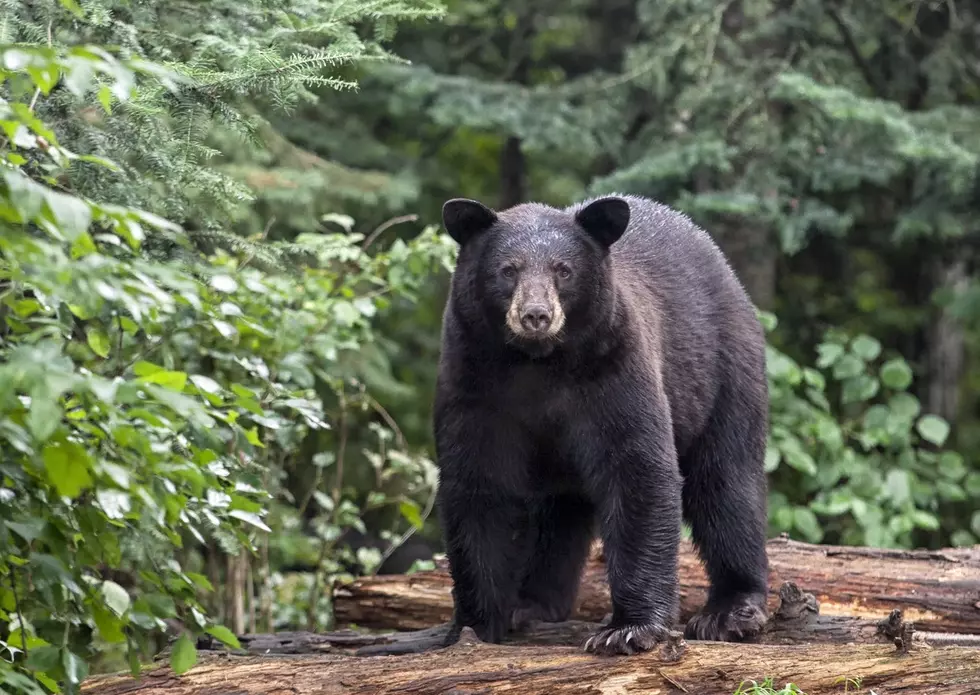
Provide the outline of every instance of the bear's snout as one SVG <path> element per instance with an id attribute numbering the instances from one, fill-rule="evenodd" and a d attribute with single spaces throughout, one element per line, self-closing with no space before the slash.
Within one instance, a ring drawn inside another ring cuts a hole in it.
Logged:
<path id="1" fill-rule="evenodd" d="M 544 340 L 554 337 L 562 330 L 565 319 L 564 312 L 556 289 L 553 282 L 534 281 L 531 277 L 526 281 L 520 282 L 515 289 L 507 315 L 507 326 L 515 336 L 536 341 Z"/>
<path id="2" fill-rule="evenodd" d="M 521 318 L 521 324 L 524 329 L 532 333 L 545 332 L 550 328 L 552 318 L 552 313 L 550 309 L 547 305 L 540 303 L 535 303 L 524 306 Z"/>

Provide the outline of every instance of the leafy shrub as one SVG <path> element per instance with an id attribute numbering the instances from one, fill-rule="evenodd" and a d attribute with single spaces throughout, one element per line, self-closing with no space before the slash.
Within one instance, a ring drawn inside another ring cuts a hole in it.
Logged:
<path id="1" fill-rule="evenodd" d="M 868 335 L 849 336 L 833 330 L 819 346 L 815 367 L 803 367 L 771 345 L 766 349 L 771 401 L 771 422 L 766 464 L 770 477 L 770 518 L 773 533 L 786 532 L 809 541 L 888 547 L 913 547 L 925 541 L 966 544 L 973 542 L 970 533 L 960 530 L 949 536 L 938 534 L 945 505 L 980 499 L 980 480 L 975 473 L 969 473 L 960 454 L 942 449 L 951 428 L 942 418 L 924 413 L 918 400 L 910 391 L 914 372 L 902 358 L 884 355 L 880 342 Z M 776 327 L 775 317 L 765 313 L 763 322 L 769 332 Z"/>
<path id="2" fill-rule="evenodd" d="M 267 509 L 276 476 L 308 432 L 333 428 L 323 395 L 332 393 L 345 408 L 371 407 L 372 397 L 343 368 L 343 356 L 373 340 L 371 321 L 396 298 L 410 298 L 433 267 L 450 263 L 453 245 L 430 228 L 409 243 L 397 242 L 384 252 L 368 256 L 356 234 L 310 234 L 282 247 L 281 254 L 306 261 L 287 274 L 273 274 L 249 265 L 248 255 L 201 257 L 180 228 L 153 214 L 76 195 L 62 183 L 72 165 L 83 159 L 59 144 L 57 136 L 36 117 L 31 104 L 60 80 L 79 96 L 98 94 L 106 110 L 130 97 L 137 74 L 170 88 L 175 83 L 164 70 L 139 60 L 118 60 L 95 46 L 60 49 L 20 45 L 0 52 L 1 77 L 13 98 L 0 105 L 0 126 L 3 130 L 0 215 L 0 622 L 6 626 L 1 641 L 0 684 L 18 691 L 77 690 L 99 653 L 126 653 L 134 675 L 155 634 L 176 629 L 171 661 L 178 673 L 196 663 L 193 635 L 206 632 L 229 645 L 238 644 L 233 632 L 210 617 L 204 599 L 215 588 L 192 551 L 214 543 L 228 554 L 255 550 L 256 530 L 269 532 Z M 377 428 L 378 451 L 366 452 L 376 464 L 379 485 L 373 504 L 396 504 L 410 527 L 422 524 L 421 504 L 432 497 L 434 466 L 423 456 L 410 453 L 388 428 Z M 343 458 L 323 456 L 321 469 L 334 468 L 333 496 L 312 493 L 325 518 L 318 531 L 328 559 L 343 528 L 359 526 L 362 510 L 344 489 Z M 150 236 L 184 250 L 181 263 L 140 252 Z M 398 480 L 396 496 L 385 496 L 385 482 Z M 113 163 L 88 156 L 85 161 L 111 170 Z"/>

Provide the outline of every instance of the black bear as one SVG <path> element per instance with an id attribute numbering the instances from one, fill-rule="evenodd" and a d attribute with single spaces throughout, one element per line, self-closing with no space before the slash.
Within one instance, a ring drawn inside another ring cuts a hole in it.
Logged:
<path id="1" fill-rule="evenodd" d="M 476 201 L 454 198 L 443 205 L 443 223 L 460 248 L 445 313 L 433 424 L 440 477 L 438 504 L 453 583 L 454 617 L 447 644 L 469 625 L 483 641 L 499 642 L 507 630 L 532 620 L 562 621 L 570 614 L 591 540 L 597 531 L 603 541 L 612 601 L 612 620 L 584 643 L 588 652 L 629 655 L 664 642 L 678 617 L 677 555 L 683 515 L 711 579 L 707 604 L 685 627 L 689 639 L 732 641 L 756 635 L 767 619 L 766 484 L 764 469 L 768 408 L 764 334 L 749 298 L 710 236 L 677 210 L 637 196 L 609 196 L 561 209 L 529 202 L 498 213 Z"/>

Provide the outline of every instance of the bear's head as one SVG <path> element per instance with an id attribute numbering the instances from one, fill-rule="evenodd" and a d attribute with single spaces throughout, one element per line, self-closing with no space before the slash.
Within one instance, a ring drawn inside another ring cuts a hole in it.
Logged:
<path id="1" fill-rule="evenodd" d="M 624 234 L 630 219 L 630 204 L 621 197 L 605 197 L 565 210 L 534 203 L 522 204 L 499 213 L 474 200 L 452 199 L 443 205 L 443 221 L 448 233 L 461 246 L 454 281 L 454 310 L 464 321 L 486 323 L 502 345 L 513 347 L 535 357 L 551 354 L 557 346 L 583 335 L 598 320 L 602 303 L 608 301 L 610 286 L 609 248 Z"/>

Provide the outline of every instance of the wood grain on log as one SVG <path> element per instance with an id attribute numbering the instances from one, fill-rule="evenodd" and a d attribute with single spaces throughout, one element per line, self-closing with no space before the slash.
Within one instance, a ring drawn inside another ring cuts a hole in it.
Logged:
<path id="1" fill-rule="evenodd" d="M 360 693 L 511 693 L 588 694 L 592 695 L 665 694 L 731 695 L 744 681 L 773 679 L 777 687 L 791 681 L 809 695 L 839 694 L 843 692 L 963 695 L 980 694 L 980 657 L 975 649 L 959 647 L 915 648 L 903 656 L 893 646 L 843 645 L 776 646 L 721 643 L 680 643 L 672 654 L 650 653 L 622 658 L 595 657 L 575 648 L 486 645 L 478 642 L 472 630 L 466 629 L 459 644 L 444 650 L 411 656 L 364 658 L 330 654 L 292 657 L 204 657 L 196 667 L 178 678 L 166 665 L 145 673 L 139 683 L 124 675 L 90 679 L 81 690 L 90 695 L 226 695 L 333 695 Z"/>
<path id="2" fill-rule="evenodd" d="M 771 610 L 776 608 L 778 588 L 786 581 L 797 583 L 818 598 L 822 615 L 882 620 L 898 607 L 918 630 L 980 634 L 980 547 L 937 551 L 906 551 L 854 547 L 818 546 L 780 538 L 769 541 L 768 551 L 771 573 Z M 338 624 L 389 630 L 423 629 L 449 620 L 452 613 L 451 582 L 443 560 L 435 571 L 361 579 L 334 588 L 335 612 Z M 573 619 L 598 622 L 610 611 L 608 587 L 601 557 L 591 558 L 584 572 Z M 683 543 L 680 565 L 682 619 L 687 620 L 704 602 L 707 591 L 707 579 L 691 545 Z"/>

